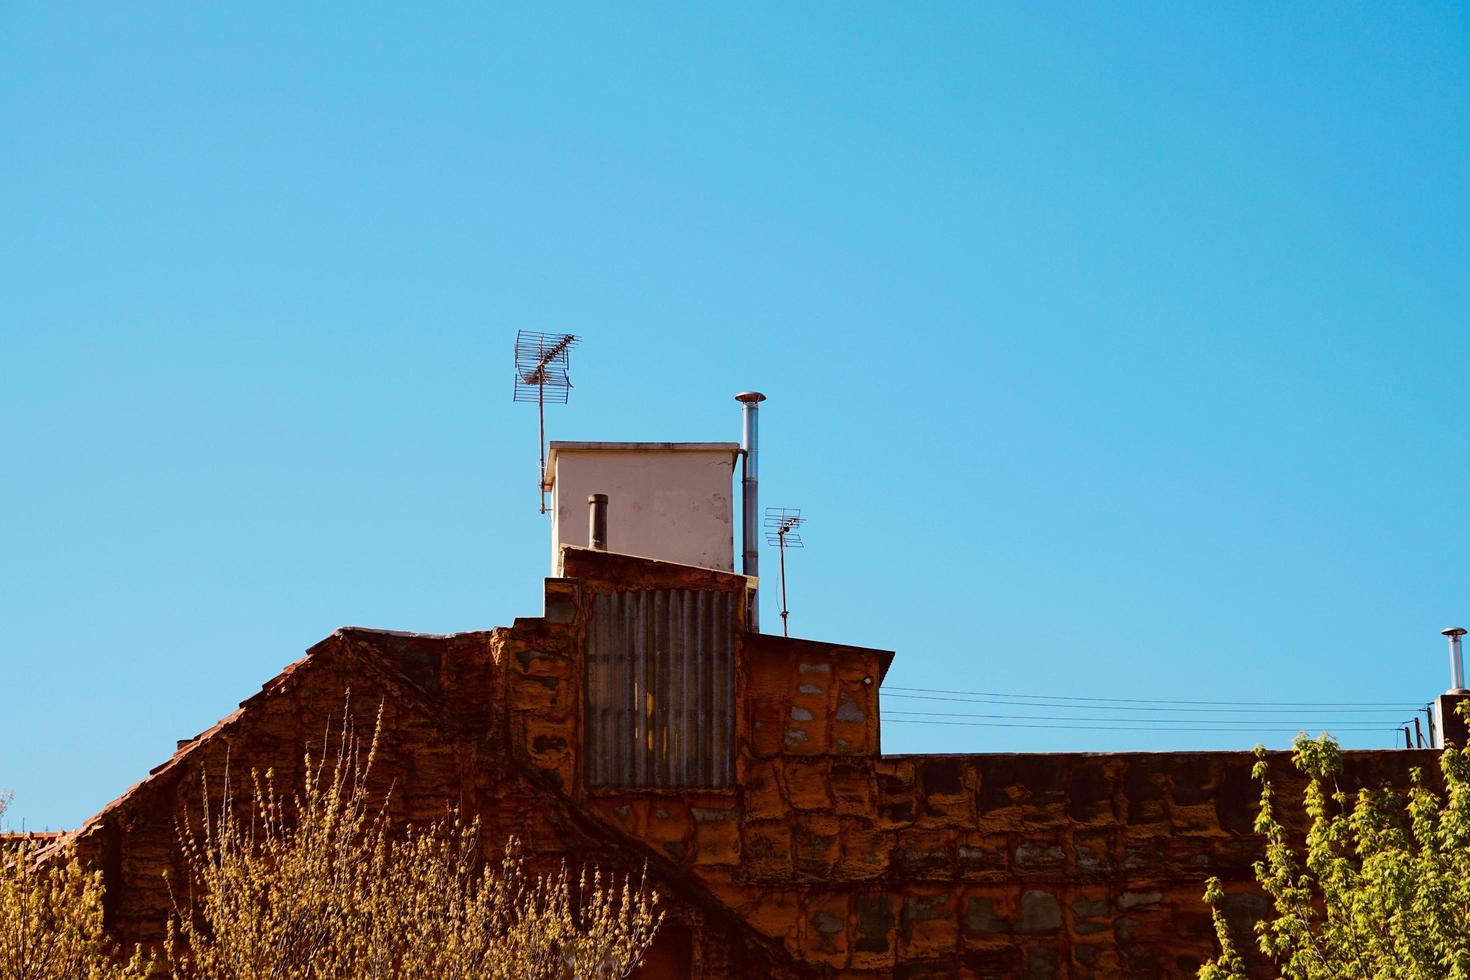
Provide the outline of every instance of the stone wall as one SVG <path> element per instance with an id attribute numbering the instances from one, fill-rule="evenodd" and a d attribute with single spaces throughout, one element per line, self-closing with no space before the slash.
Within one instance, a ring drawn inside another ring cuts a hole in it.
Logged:
<path id="1" fill-rule="evenodd" d="M 735 786 L 720 790 L 588 790 L 581 777 L 583 654 L 591 597 L 609 590 L 645 588 L 744 590 L 744 577 L 595 552 L 567 552 L 567 578 L 547 580 L 544 615 L 490 632 L 437 637 L 340 630 L 101 813 L 69 839 L 106 876 L 108 928 L 125 941 L 158 939 L 171 904 L 163 872 L 180 877 L 174 821 L 201 808 L 201 778 L 273 767 L 282 781 L 295 778 L 304 747 L 340 721 L 347 690 L 360 733 L 383 705 L 385 734 L 377 773 L 397 821 L 426 822 L 456 806 L 483 819 L 488 857 L 513 833 L 524 841 L 535 867 L 552 868 L 561 860 L 636 871 L 646 864 L 672 915 L 647 972 L 658 976 L 1033 977 L 1187 977 L 1214 951 L 1209 912 L 1200 899 L 1207 876 L 1219 875 L 1243 949 L 1252 947 L 1248 925 L 1264 910 L 1249 869 L 1261 846 L 1251 831 L 1257 794 L 1248 753 L 1178 753 L 883 756 L 879 750 L 880 691 L 890 652 L 743 633 L 736 640 Z M 1349 752 L 1350 782 L 1403 784 L 1409 765 L 1433 768 L 1432 752 Z M 1288 798 L 1297 784 L 1283 755 L 1270 760 Z"/>
<path id="2" fill-rule="evenodd" d="M 74 832 L 57 841 L 105 876 L 104 925 L 122 944 L 158 945 L 185 874 L 178 838 L 178 820 L 199 821 L 206 789 L 216 806 L 224 795 L 226 774 L 236 796 L 248 789 L 250 772 L 274 771 L 277 786 L 297 786 L 308 749 L 319 757 L 323 743 L 334 746 L 347 723 L 366 744 L 382 710 L 382 732 L 370 785 L 372 798 L 386 800 L 392 823 L 424 825 L 458 811 L 483 823 L 482 855 L 497 862 L 509 837 L 518 838 L 533 872 L 552 873 L 565 861 L 574 869 L 585 865 L 637 876 L 645 869 L 642 851 L 583 816 L 546 773 L 528 767 L 502 742 L 508 716 L 497 689 L 507 677 L 495 664 L 507 642 L 508 630 L 434 637 L 344 628 L 316 646 L 224 720 L 194 738 L 183 740 L 173 757 Z M 663 878 L 655 866 L 651 882 L 668 899 L 669 937 L 683 937 L 681 969 L 669 976 L 795 976 L 780 948 L 765 942 L 713 899 L 692 878 Z"/>
<path id="3" fill-rule="evenodd" d="M 571 727 L 556 741 L 558 776 L 582 809 L 702 884 L 745 921 L 817 971 L 852 976 L 900 976 L 1157 977 L 1191 975 L 1215 950 L 1210 914 L 1201 899 L 1206 878 L 1216 874 L 1225 882 L 1227 911 L 1243 948 L 1254 949 L 1250 925 L 1266 910 L 1250 869 L 1262 846 L 1252 830 L 1258 796 L 1250 752 L 882 756 L 879 752 L 879 690 L 892 653 L 745 633 L 740 647 L 736 787 L 724 792 L 587 791 L 578 784 L 576 710 L 570 706 L 559 718 Z M 613 587 L 692 587 L 679 568 L 584 552 L 567 560 L 572 579 L 548 582 L 562 608 L 566 641 L 555 702 L 571 706 L 579 686 L 578 653 L 588 591 Z M 1348 783 L 1402 783 L 1411 765 L 1434 769 L 1430 752 L 1347 752 Z M 543 636 L 528 622 L 504 637 L 518 651 L 512 673 Z M 1285 799 L 1300 785 L 1285 753 L 1270 760 Z"/>

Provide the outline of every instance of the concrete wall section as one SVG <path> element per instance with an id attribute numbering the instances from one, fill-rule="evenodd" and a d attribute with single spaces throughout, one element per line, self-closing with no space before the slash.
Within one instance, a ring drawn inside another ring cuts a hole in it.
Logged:
<path id="1" fill-rule="evenodd" d="M 582 443 L 552 442 L 546 478 L 552 493 L 551 574 L 560 575 L 560 549 L 563 544 L 588 546 L 588 495 L 596 493 L 608 494 L 608 551 L 727 571 L 734 569 L 732 480 L 739 449 L 736 443 Z"/>

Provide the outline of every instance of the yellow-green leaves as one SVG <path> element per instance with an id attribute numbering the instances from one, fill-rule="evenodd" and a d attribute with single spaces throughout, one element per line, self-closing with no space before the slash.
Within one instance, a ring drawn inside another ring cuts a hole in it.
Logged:
<path id="1" fill-rule="evenodd" d="M 1257 881 L 1274 904 L 1273 914 L 1256 926 L 1259 948 L 1275 963 L 1281 977 L 1291 980 L 1338 980 L 1342 978 L 1387 978 L 1391 980 L 1470 980 L 1470 750 L 1447 748 L 1440 760 L 1445 789 L 1442 796 L 1425 786 L 1420 772 L 1414 771 L 1408 792 L 1369 788 L 1350 798 L 1337 783 L 1343 762 L 1339 746 L 1328 736 L 1317 739 L 1298 738 L 1292 760 L 1309 779 L 1301 803 L 1309 821 L 1302 855 L 1294 851 L 1277 816 L 1265 752 L 1259 748 L 1253 774 L 1261 783 L 1261 806 L 1255 828 L 1265 839 L 1264 857 L 1254 865 Z M 1224 892 L 1218 879 L 1208 881 L 1204 898 L 1211 905 L 1222 955 L 1198 972 L 1206 980 L 1237 980 L 1247 974 L 1220 911 Z"/>

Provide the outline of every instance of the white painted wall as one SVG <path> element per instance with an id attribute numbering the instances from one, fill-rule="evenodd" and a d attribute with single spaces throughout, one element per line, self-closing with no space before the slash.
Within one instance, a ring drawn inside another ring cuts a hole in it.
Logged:
<path id="1" fill-rule="evenodd" d="M 594 493 L 608 494 L 608 551 L 733 572 L 733 478 L 740 447 L 735 443 L 585 443 L 551 442 L 546 478 L 552 492 L 551 573 L 559 576 L 561 544 L 588 546 L 588 496 Z"/>

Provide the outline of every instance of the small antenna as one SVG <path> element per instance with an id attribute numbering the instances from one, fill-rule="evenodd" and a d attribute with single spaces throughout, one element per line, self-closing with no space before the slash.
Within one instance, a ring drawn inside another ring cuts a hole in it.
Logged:
<path id="1" fill-rule="evenodd" d="M 784 553 L 787 548 L 803 548 L 804 544 L 797 530 L 805 521 L 799 508 L 774 508 L 767 508 L 764 517 L 767 543 L 778 547 L 780 556 L 781 602 L 781 617 L 783 629 L 783 636 L 789 636 Z"/>
<path id="2" fill-rule="evenodd" d="M 514 402 L 535 402 L 538 408 L 540 465 L 538 471 L 538 486 L 540 493 L 540 513 L 547 513 L 545 474 L 546 466 L 544 408 L 546 403 L 567 404 L 571 386 L 568 374 L 569 350 L 581 340 L 573 334 L 549 334 L 522 330 L 517 333 L 515 344 L 515 369 Z"/>

